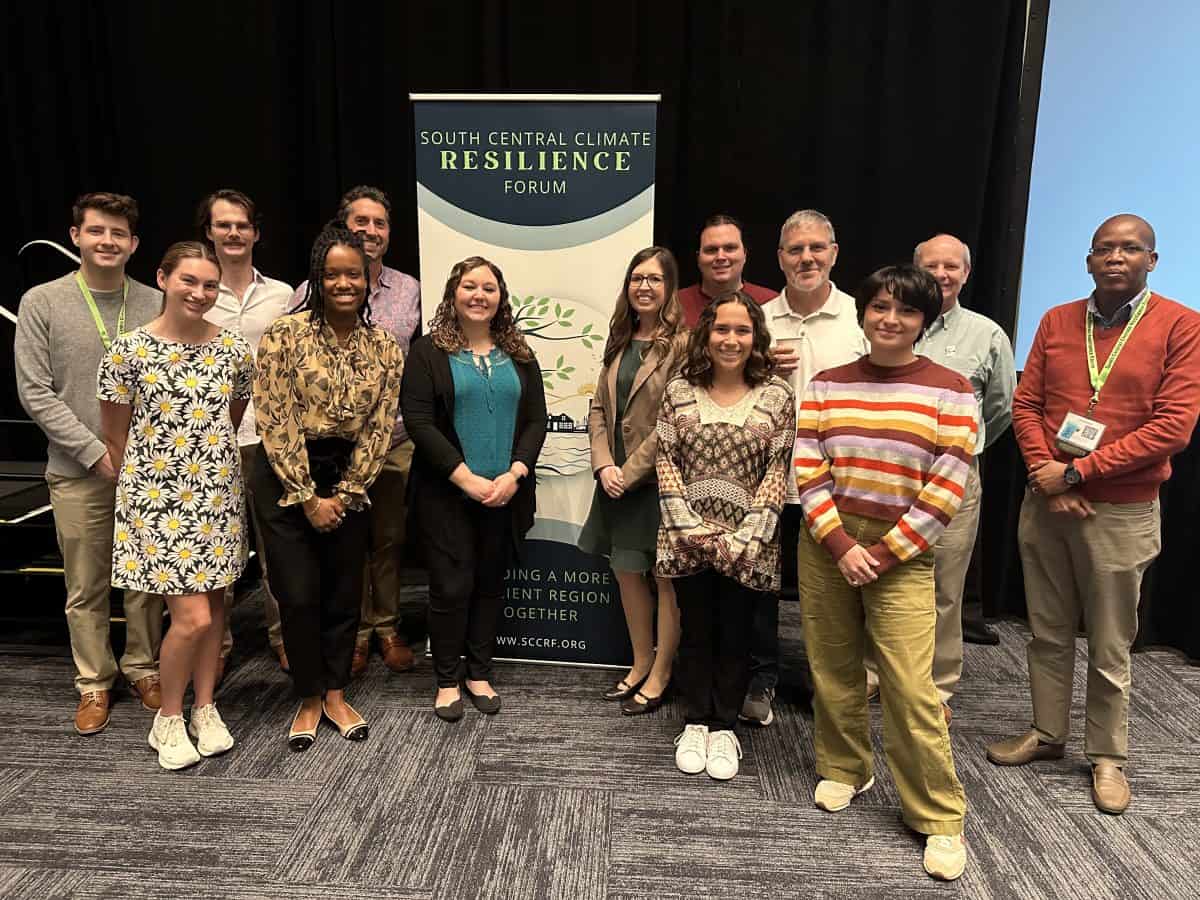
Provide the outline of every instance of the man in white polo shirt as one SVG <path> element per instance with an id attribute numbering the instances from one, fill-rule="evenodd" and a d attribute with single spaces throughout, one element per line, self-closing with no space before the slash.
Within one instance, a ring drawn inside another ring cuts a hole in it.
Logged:
<path id="1" fill-rule="evenodd" d="M 870 349 L 859 325 L 854 297 L 838 290 L 829 277 L 839 254 L 833 224 L 823 213 L 808 209 L 795 212 L 783 223 L 777 255 L 787 283 L 783 292 L 763 305 L 779 374 L 791 382 L 798 405 L 810 379 L 818 372 L 856 360 Z M 778 604 L 773 600 L 760 603 L 755 613 L 751 649 L 751 683 L 739 717 L 764 726 L 773 722 L 772 702 L 778 680 Z M 780 524 L 783 597 L 797 598 L 797 551 L 803 515 L 794 478 L 788 476 L 786 501 Z"/>
<path id="2" fill-rule="evenodd" d="M 220 189 L 207 196 L 197 208 L 196 224 L 204 239 L 212 244 L 221 264 L 222 273 L 217 302 L 204 317 L 210 322 L 241 334 L 256 354 L 259 340 L 273 322 L 289 310 L 293 290 L 284 282 L 264 276 L 253 266 L 253 250 L 261 235 L 256 206 L 247 195 L 237 190 Z M 270 590 L 260 529 L 255 521 L 256 550 L 262 574 L 264 613 L 270 645 L 284 671 L 289 669 L 282 637 L 278 605 Z M 238 432 L 238 439 L 247 509 L 253 514 L 250 471 L 260 444 L 252 402 L 247 408 Z M 233 644 L 230 624 L 234 593 L 232 589 L 225 592 L 225 631 L 217 677 L 220 683 Z"/>

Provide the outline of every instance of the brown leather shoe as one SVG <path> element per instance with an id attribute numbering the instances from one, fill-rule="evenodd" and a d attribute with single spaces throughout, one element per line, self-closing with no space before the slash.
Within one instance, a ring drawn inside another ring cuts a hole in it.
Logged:
<path id="1" fill-rule="evenodd" d="M 942 702 L 942 710 L 946 725 L 950 726 L 953 716 L 951 708 L 946 704 Z"/>
<path id="2" fill-rule="evenodd" d="M 106 690 L 86 692 L 82 694 L 75 714 L 74 725 L 76 732 L 81 735 L 89 735 L 97 733 L 105 729 L 109 722 L 111 701 L 110 691 Z"/>
<path id="3" fill-rule="evenodd" d="M 411 670 L 415 664 L 415 657 L 413 652 L 399 635 L 393 634 L 380 639 L 381 654 L 387 667 L 394 672 L 402 672 Z"/>
<path id="4" fill-rule="evenodd" d="M 1119 815 L 1125 811 L 1131 801 L 1131 792 L 1126 778 L 1121 768 L 1112 763 L 1103 762 L 1095 765 L 1092 771 L 1092 797 L 1096 806 L 1100 811 L 1113 815 Z"/>
<path id="5" fill-rule="evenodd" d="M 364 674 L 367 668 L 369 650 L 370 646 L 369 641 L 364 643 L 356 643 L 352 658 L 351 671 L 351 678 L 358 678 Z"/>
<path id="6" fill-rule="evenodd" d="M 283 672 L 288 673 L 290 672 L 290 668 L 288 658 L 284 646 L 282 644 L 271 647 L 276 656 L 277 656 L 280 668 Z"/>
<path id="7" fill-rule="evenodd" d="M 158 711 L 161 707 L 161 687 L 158 673 L 143 677 L 130 684 L 131 689 L 139 698 L 144 709 L 151 711 Z"/>
<path id="8" fill-rule="evenodd" d="M 991 744 L 987 749 L 987 758 L 996 765 L 1011 766 L 1022 765 L 1038 760 L 1061 759 L 1064 755 L 1064 745 L 1040 742 L 1035 731 L 1031 730 L 1025 734 Z"/>

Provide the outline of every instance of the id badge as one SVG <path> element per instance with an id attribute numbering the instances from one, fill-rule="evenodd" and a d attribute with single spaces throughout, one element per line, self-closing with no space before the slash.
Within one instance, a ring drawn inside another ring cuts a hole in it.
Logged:
<path id="1" fill-rule="evenodd" d="M 1097 449 L 1106 426 L 1099 422 L 1069 411 L 1056 434 L 1056 446 L 1063 452 L 1076 457 L 1083 457 Z"/>

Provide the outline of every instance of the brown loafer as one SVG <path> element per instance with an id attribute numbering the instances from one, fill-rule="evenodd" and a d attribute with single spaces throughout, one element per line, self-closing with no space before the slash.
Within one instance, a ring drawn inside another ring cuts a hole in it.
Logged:
<path id="1" fill-rule="evenodd" d="M 281 670 L 286 673 L 290 673 L 290 667 L 286 651 L 282 644 L 277 646 L 273 646 L 272 649 L 277 657 L 279 664 Z"/>
<path id="2" fill-rule="evenodd" d="M 1016 766 L 1039 760 L 1061 759 L 1064 755 L 1064 745 L 1046 743 L 1039 741 L 1037 733 L 1031 730 L 1025 734 L 991 744 L 987 749 L 987 757 L 993 764 L 1005 766 Z"/>
<path id="3" fill-rule="evenodd" d="M 369 641 L 364 643 L 357 643 L 353 653 L 351 667 L 351 678 L 357 678 L 363 675 L 366 671 L 368 663 L 369 646 Z"/>
<path id="4" fill-rule="evenodd" d="M 415 663 L 414 653 L 398 635 L 394 634 L 380 638 L 380 645 L 381 654 L 386 665 L 392 672 L 402 672 L 411 670 Z"/>
<path id="5" fill-rule="evenodd" d="M 1119 815 L 1125 811 L 1131 801 L 1131 792 L 1126 778 L 1121 768 L 1112 763 L 1102 762 L 1092 767 L 1092 798 L 1099 811 L 1113 815 Z"/>
<path id="6" fill-rule="evenodd" d="M 131 689 L 139 698 L 144 709 L 151 711 L 158 711 L 161 707 L 161 687 L 158 673 L 144 677 L 130 684 Z"/>
<path id="7" fill-rule="evenodd" d="M 82 694 L 75 714 L 74 725 L 76 732 L 81 735 L 89 735 L 97 733 L 105 729 L 109 722 L 111 703 L 110 691 L 106 690 L 86 692 Z"/>

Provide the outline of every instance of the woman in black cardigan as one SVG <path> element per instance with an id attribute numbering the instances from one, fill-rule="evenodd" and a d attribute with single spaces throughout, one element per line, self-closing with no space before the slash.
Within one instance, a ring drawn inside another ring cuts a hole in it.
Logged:
<path id="1" fill-rule="evenodd" d="M 403 418 L 414 445 L 408 497 L 411 529 L 425 557 L 430 583 L 430 643 L 437 681 L 435 714 L 450 722 L 463 716 L 460 684 L 480 712 L 498 713 L 501 701 L 492 686 L 492 657 L 498 616 L 503 604 L 505 573 L 535 517 L 535 466 L 546 433 L 546 409 L 541 369 L 514 321 L 503 276 L 497 266 L 477 256 L 454 265 L 428 335 L 411 345 L 400 390 Z M 465 680 L 459 657 L 466 655 Z"/>

